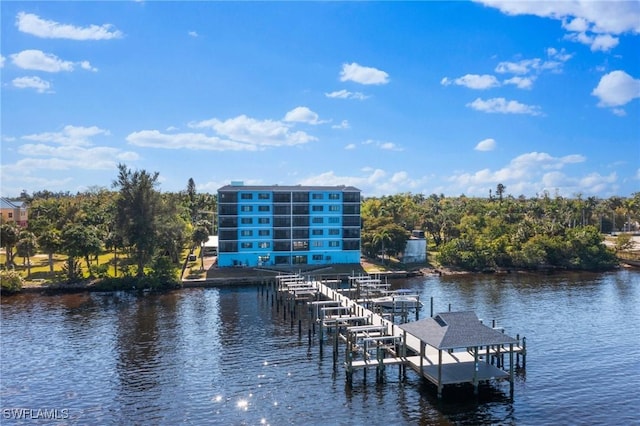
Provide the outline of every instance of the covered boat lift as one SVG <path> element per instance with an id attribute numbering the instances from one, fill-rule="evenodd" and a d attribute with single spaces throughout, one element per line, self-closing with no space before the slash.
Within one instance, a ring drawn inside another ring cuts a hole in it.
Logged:
<path id="1" fill-rule="evenodd" d="M 507 335 L 500 331 L 484 325 L 473 311 L 439 313 L 433 317 L 397 326 L 404 331 L 405 339 L 419 339 L 420 355 L 407 358 L 409 365 L 422 376 L 437 386 L 438 398 L 442 397 L 443 386 L 448 384 L 471 383 L 474 387 L 474 393 L 478 394 L 478 382 L 497 379 L 509 379 L 511 393 L 513 393 L 514 377 L 514 353 L 524 351 L 518 340 Z M 509 357 L 509 371 L 504 371 L 504 357 L 507 353 Z"/>

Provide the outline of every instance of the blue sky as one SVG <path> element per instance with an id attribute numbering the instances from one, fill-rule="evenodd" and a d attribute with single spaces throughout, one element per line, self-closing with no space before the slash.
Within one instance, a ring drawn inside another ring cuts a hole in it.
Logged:
<path id="1" fill-rule="evenodd" d="M 352 185 L 362 189 L 364 197 L 405 193 L 486 196 L 501 182 L 510 195 L 609 196 L 627 196 L 640 190 L 640 2 L 604 1 L 511 2 L 494 0 L 473 2 L 99 2 L 1 2 L 1 195 L 16 196 L 23 190 L 82 191 L 95 186 L 110 188 L 121 162 L 133 169 L 159 172 L 161 191 L 181 191 L 192 177 L 199 192 L 212 192 L 232 181 L 263 185 Z"/>

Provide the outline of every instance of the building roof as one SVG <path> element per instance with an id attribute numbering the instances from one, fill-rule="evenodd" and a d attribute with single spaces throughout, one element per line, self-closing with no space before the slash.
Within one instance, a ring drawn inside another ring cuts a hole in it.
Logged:
<path id="1" fill-rule="evenodd" d="M 517 340 L 503 333 L 481 323 L 476 314 L 470 310 L 461 312 L 454 312 L 440 313 L 433 317 L 414 322 L 399 325 L 400 328 L 414 335 L 422 341 L 436 348 L 445 350 L 481 346 L 487 346 L 517 343 Z"/>
<path id="2" fill-rule="evenodd" d="M 303 192 L 312 191 L 335 191 L 360 192 L 361 190 L 352 186 L 338 185 L 340 186 L 314 186 L 292 185 L 254 185 L 232 184 L 230 185 L 226 185 L 218 189 L 218 191 L 230 192 L 249 191 L 284 191 L 288 192 L 305 191 Z"/>
<path id="3" fill-rule="evenodd" d="M 20 201 L 12 201 L 6 198 L 2 197 L 0 197 L 0 208 L 5 209 L 15 209 L 24 208 L 24 202 Z"/>

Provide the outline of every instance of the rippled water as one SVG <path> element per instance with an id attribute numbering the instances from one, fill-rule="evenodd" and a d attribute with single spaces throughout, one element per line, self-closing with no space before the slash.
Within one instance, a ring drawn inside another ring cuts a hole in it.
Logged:
<path id="1" fill-rule="evenodd" d="M 56 410 L 61 424 L 134 424 L 311 425 L 518 424 L 627 424 L 640 422 L 640 272 L 623 269 L 614 273 L 537 276 L 523 275 L 447 277 L 423 277 L 395 282 L 393 286 L 416 289 L 426 304 L 421 317 L 428 316 L 431 296 L 436 311 L 473 309 L 486 322 L 494 320 L 510 334 L 528 337 L 527 369 L 518 373 L 512 401 L 507 381 L 481 386 L 478 398 L 468 388 L 446 389 L 443 401 L 436 400 L 433 386 L 424 384 L 411 370 L 403 379 L 396 368 L 387 369 L 384 383 L 376 384 L 373 370 L 365 380 L 361 371 L 355 374 L 352 388 L 347 386 L 342 365 L 334 367 L 331 342 L 325 343 L 322 356 L 316 335 L 309 344 L 307 323 L 303 316 L 301 329 L 271 303 L 270 295 L 254 287 L 180 290 L 169 294 L 140 296 L 123 293 L 100 293 L 46 296 L 24 295 L 2 298 L 1 312 L 0 423 L 13 425 L 18 409 L 29 409 L 31 417 L 38 416 L 37 410 Z M 41 418 L 24 420 L 23 424 L 53 423 Z"/>

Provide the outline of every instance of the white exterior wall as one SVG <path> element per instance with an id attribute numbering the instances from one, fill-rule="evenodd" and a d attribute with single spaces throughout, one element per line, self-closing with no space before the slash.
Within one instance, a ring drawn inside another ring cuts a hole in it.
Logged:
<path id="1" fill-rule="evenodd" d="M 411 239 L 407 241 L 405 249 L 403 256 L 403 263 L 417 263 L 426 262 L 426 239 Z"/>

